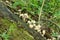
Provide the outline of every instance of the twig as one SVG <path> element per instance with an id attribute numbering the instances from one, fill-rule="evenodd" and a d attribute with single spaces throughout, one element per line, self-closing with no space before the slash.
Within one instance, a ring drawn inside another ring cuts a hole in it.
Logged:
<path id="1" fill-rule="evenodd" d="M 45 0 L 43 0 L 42 6 L 41 7 L 39 16 L 38 20 L 38 24 L 40 24 L 40 19 L 42 12 L 43 7 L 45 2 Z"/>
<path id="2" fill-rule="evenodd" d="M 53 20 L 47 19 L 41 19 L 41 20 L 50 22 L 54 25 L 56 25 L 60 30 L 60 27 L 57 23 L 52 21 Z"/>

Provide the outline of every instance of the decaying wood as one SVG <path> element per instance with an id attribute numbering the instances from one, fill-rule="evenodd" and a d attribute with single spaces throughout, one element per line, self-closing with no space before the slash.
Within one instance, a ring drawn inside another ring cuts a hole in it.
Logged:
<path id="1" fill-rule="evenodd" d="M 16 22 L 20 21 L 18 22 L 22 23 L 20 24 L 23 25 L 24 28 L 33 36 L 35 40 L 47 40 L 45 38 L 41 36 L 41 34 L 32 29 L 29 28 L 27 24 L 23 21 L 16 15 L 11 12 L 5 5 L 4 3 L 0 2 L 0 12 L 1 16 L 8 19 L 13 20 Z"/>

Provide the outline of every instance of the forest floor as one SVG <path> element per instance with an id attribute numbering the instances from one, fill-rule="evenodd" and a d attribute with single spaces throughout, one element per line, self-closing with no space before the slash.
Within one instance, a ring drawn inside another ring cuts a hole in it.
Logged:
<path id="1" fill-rule="evenodd" d="M 39 20 L 39 15 L 36 14 L 32 14 L 29 12 L 29 10 L 27 11 L 24 9 L 24 7 L 22 8 L 20 6 L 17 5 L 18 3 L 17 4 L 14 4 L 14 6 L 11 6 L 15 1 L 8 0 L 7 2 L 6 0 L 0 1 L 0 2 L 4 3 L 5 7 L 4 6 L 1 6 L 1 4 L 0 4 L 0 10 L 1 12 L 0 12 L 0 40 L 60 40 L 60 27 L 57 25 L 58 23 L 53 22 L 54 20 L 51 20 L 49 19 L 50 17 L 49 17 L 50 15 L 49 15 L 48 14 L 46 15 L 46 14 L 42 14 L 43 16 L 41 16 L 41 20 Z M 4 7 L 4 8 L 1 8 L 1 7 Z M 17 7 L 15 7 L 17 5 Z M 22 7 L 23 5 L 21 5 Z M 11 13 L 10 15 L 9 13 Z M 2 11 L 2 10 L 4 10 Z M 3 12 L 3 11 L 5 11 Z M 13 15 L 11 16 L 11 15 Z M 48 16 L 46 17 L 46 16 Z M 22 19 L 20 20 L 20 19 Z M 21 21 L 21 20 L 23 20 Z M 6 7 L 6 8 L 5 8 Z M 34 9 L 33 9 L 34 10 Z M 4 13 L 5 13 L 5 14 Z M 47 18 L 48 17 L 48 18 Z M 27 24 L 27 25 L 26 25 Z"/>

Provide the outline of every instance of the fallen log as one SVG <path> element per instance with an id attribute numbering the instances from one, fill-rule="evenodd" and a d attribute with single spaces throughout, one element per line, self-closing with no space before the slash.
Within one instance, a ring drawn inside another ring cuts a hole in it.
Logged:
<path id="1" fill-rule="evenodd" d="M 17 24 L 18 20 L 21 24 L 21 26 L 22 24 L 24 28 L 33 36 L 35 40 L 47 40 L 45 38 L 41 36 L 41 34 L 32 29 L 28 27 L 28 24 L 27 24 L 16 15 L 11 12 L 6 6 L 3 2 L 0 2 L 0 16 L 1 14 L 0 18 L 1 17 L 11 20 L 15 21 Z"/>

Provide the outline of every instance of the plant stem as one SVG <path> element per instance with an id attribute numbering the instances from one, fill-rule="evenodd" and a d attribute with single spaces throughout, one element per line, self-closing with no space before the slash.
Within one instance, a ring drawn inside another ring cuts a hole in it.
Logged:
<path id="1" fill-rule="evenodd" d="M 40 11 L 38 20 L 38 24 L 40 24 L 40 19 L 42 12 L 43 7 L 45 2 L 45 0 L 43 0 L 43 1 Z"/>

